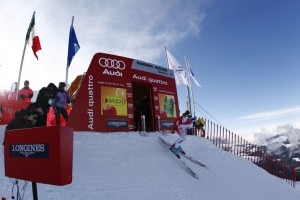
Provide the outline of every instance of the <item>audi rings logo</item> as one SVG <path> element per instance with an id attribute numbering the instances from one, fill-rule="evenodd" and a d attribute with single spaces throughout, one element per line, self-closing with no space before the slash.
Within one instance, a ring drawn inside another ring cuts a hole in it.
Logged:
<path id="1" fill-rule="evenodd" d="M 100 66 L 105 67 L 103 68 L 107 68 L 119 70 L 124 70 L 126 67 L 125 63 L 123 61 L 107 58 L 100 58 L 99 61 Z"/>

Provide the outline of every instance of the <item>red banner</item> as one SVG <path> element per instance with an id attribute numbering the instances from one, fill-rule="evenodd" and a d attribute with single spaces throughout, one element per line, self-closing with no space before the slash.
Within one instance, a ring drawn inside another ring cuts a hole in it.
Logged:
<path id="1" fill-rule="evenodd" d="M 176 87 L 174 76 L 174 71 L 164 67 L 138 60 L 119 56 L 101 53 L 96 53 L 93 58 L 79 90 L 70 114 L 67 125 L 74 128 L 77 131 L 97 131 L 104 132 L 127 131 L 137 130 L 138 121 L 137 113 L 142 113 L 146 107 L 147 131 L 157 131 L 159 120 L 161 129 L 172 129 L 174 121 L 179 116 L 178 101 Z M 148 99 L 146 106 L 142 106 L 142 101 L 143 97 Z M 140 111 L 135 112 L 136 108 Z"/>

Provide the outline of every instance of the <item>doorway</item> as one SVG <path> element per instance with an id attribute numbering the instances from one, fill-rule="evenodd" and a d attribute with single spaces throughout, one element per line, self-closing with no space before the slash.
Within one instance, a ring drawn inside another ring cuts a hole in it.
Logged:
<path id="1" fill-rule="evenodd" d="M 134 130 L 137 131 L 142 131 L 141 120 L 141 115 L 145 115 L 146 129 L 147 132 L 151 132 L 155 130 L 155 119 L 153 118 L 154 114 L 153 106 L 152 85 L 138 82 L 133 82 L 132 86 L 133 88 L 133 92 L 134 120 Z"/>

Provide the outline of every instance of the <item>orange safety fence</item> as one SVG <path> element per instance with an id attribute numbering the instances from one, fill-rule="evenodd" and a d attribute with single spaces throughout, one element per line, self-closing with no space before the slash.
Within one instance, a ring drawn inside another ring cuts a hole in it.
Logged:
<path id="1" fill-rule="evenodd" d="M 26 109 L 30 103 L 22 101 L 12 100 L 0 99 L 0 106 L 1 110 L 0 117 L 0 125 L 4 125 L 9 123 L 14 117 L 16 111 L 23 108 L 24 109 Z M 47 116 L 47 126 L 55 126 L 56 124 L 55 115 L 52 107 L 51 106 Z M 65 126 L 66 124 L 66 122 L 62 116 L 60 118 L 60 124 L 61 126 Z M 67 111 L 69 115 L 71 111 L 71 106 L 67 106 Z"/>
<path id="2" fill-rule="evenodd" d="M 0 99 L 0 103 L 1 111 L 2 111 L 0 115 L 0 125 L 8 124 L 13 118 L 16 111 L 22 108 L 24 109 L 28 108 L 27 107 L 30 103 L 27 102 L 14 100 Z"/>
<path id="3" fill-rule="evenodd" d="M 47 117 L 47 126 L 56 126 L 56 119 L 54 111 L 52 107 L 50 107 Z M 66 122 L 62 115 L 60 117 L 60 126 L 65 126 L 66 124 Z M 67 109 L 66 107 L 68 114 L 69 116 L 72 108 L 71 107 L 71 106 L 67 106 Z"/>

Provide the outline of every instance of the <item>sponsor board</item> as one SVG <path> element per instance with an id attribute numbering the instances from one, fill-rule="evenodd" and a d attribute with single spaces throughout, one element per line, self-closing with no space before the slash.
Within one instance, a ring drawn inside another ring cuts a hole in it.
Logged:
<path id="1" fill-rule="evenodd" d="M 85 76 L 82 82 L 66 126 L 72 127 L 77 131 L 93 131 L 98 132 L 121 131 L 133 131 L 135 126 L 134 115 L 134 110 L 138 96 L 134 93 L 135 89 L 136 83 L 147 85 L 149 97 L 151 98 L 150 102 L 151 112 L 151 130 L 156 131 L 158 115 L 162 121 L 163 119 L 173 123 L 179 115 L 179 111 L 174 71 L 165 67 L 134 59 L 103 53 L 96 53 L 93 57 Z M 170 128 L 168 123 L 160 128 L 166 127 Z"/>
<path id="2" fill-rule="evenodd" d="M 36 144 L 10 144 L 9 147 L 9 155 L 12 157 L 34 158 L 49 158 L 49 144 L 45 143 L 38 143 Z"/>

